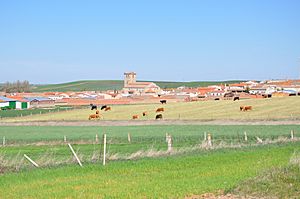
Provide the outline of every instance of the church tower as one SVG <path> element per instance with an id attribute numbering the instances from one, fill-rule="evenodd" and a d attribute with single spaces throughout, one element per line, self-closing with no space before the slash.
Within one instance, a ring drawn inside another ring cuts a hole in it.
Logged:
<path id="1" fill-rule="evenodd" d="M 125 72 L 124 75 L 125 76 L 124 79 L 124 87 L 126 87 L 130 84 L 132 84 L 136 83 L 136 73 L 134 72 Z"/>

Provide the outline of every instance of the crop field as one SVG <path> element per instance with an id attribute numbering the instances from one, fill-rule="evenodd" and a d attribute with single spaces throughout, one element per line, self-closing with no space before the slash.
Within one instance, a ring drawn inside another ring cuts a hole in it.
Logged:
<path id="1" fill-rule="evenodd" d="M 59 198 L 181 198 L 195 194 L 200 194 L 222 190 L 231 190 L 247 179 L 253 177 L 270 168 L 284 166 L 288 164 L 292 155 L 300 150 L 300 125 L 294 125 L 158 125 L 148 126 L 11 126 L 1 126 L 0 131 L 0 138 L 5 137 L 5 146 L 0 146 L 0 193 L 6 198 L 32 198 L 36 197 Z M 103 155 L 102 133 L 107 135 L 106 167 L 102 165 Z M 84 167 L 78 165 L 66 143 L 71 143 Z M 167 152 L 166 133 L 172 135 L 172 152 Z M 204 138 L 209 132 L 212 136 L 213 147 L 208 147 Z M 23 154 L 27 155 L 39 164 L 40 168 L 34 168 L 32 164 L 24 158 Z M 294 140 L 290 139 L 290 131 L 294 132 Z M 99 134 L 99 142 L 95 140 L 95 134 Z M 263 140 L 263 143 L 257 143 L 257 137 Z M 244 132 L 248 133 L 246 142 L 244 138 Z M 128 133 L 131 137 L 130 143 L 128 139 Z M 63 142 L 66 135 L 67 142 Z"/>
<path id="2" fill-rule="evenodd" d="M 98 121 L 103 120 L 131 120 L 133 115 L 137 114 L 140 115 L 140 120 L 154 120 L 156 115 L 155 110 L 160 107 L 164 107 L 163 118 L 167 120 L 245 120 L 243 121 L 252 120 L 281 120 L 279 119 L 291 120 L 300 119 L 300 97 L 288 97 L 284 98 L 256 99 L 249 99 L 237 101 L 224 100 L 218 101 L 205 101 L 191 102 L 169 103 L 165 105 L 157 104 L 135 105 L 118 105 L 112 106 L 112 110 L 107 112 L 101 111 L 103 118 Z M 75 110 L 38 115 L 6 119 L 1 120 L 6 122 L 49 121 L 87 121 L 89 115 L 96 113 L 88 108 L 85 109 Z M 239 110 L 239 107 L 244 105 L 251 105 L 254 110 L 244 112 Z M 141 115 L 143 111 L 148 111 L 148 116 L 144 117 Z"/>
<path id="3" fill-rule="evenodd" d="M 187 137 L 203 139 L 204 132 L 211 133 L 214 138 L 219 138 L 229 139 L 233 137 L 236 139 L 243 137 L 246 130 L 248 137 L 260 136 L 262 138 L 272 138 L 280 136 L 289 136 L 291 130 L 294 130 L 295 136 L 300 135 L 300 125 L 155 125 L 149 126 L 2 126 L 0 129 L 0 139 L 4 136 L 6 137 L 6 142 L 9 144 L 21 143 L 25 144 L 37 142 L 56 141 L 63 141 L 63 136 L 67 136 L 69 141 L 93 141 L 96 134 L 101 135 L 106 133 L 108 137 L 123 140 L 127 140 L 128 133 L 130 133 L 133 139 L 143 139 L 152 138 L 163 139 L 166 133 L 168 133 L 175 137 L 179 137 L 183 138 Z"/>
<path id="4" fill-rule="evenodd" d="M 263 125 L 236 125 L 232 126 L 226 125 L 186 125 L 158 126 L 128 126 L 95 127 L 42 126 L 3 126 L 0 130 L 0 138 L 5 137 L 5 147 L 0 147 L 0 155 L 2 158 L 16 162 L 21 162 L 24 154 L 30 155 L 33 158 L 42 162 L 44 157 L 52 158 L 53 161 L 64 163 L 70 162 L 72 158 L 70 151 L 66 143 L 72 143 L 76 151 L 84 162 L 92 162 L 102 159 L 102 134 L 107 134 L 107 157 L 112 160 L 125 159 L 133 159 L 136 157 L 152 156 L 167 155 L 163 152 L 167 151 L 166 133 L 172 136 L 172 146 L 175 152 L 189 152 L 206 148 L 205 139 L 208 133 L 212 135 L 213 144 L 216 148 L 241 147 L 256 146 L 258 137 L 267 143 L 271 143 L 275 140 L 281 139 L 286 140 L 290 138 L 290 132 L 293 131 L 295 138 L 300 137 L 300 125 L 283 125 L 277 126 L 273 125 L 269 126 Z M 245 141 L 245 131 L 247 135 L 247 141 Z M 130 143 L 128 140 L 128 134 L 130 134 Z M 96 142 L 96 133 L 99 139 Z"/>
<path id="5" fill-rule="evenodd" d="M 53 168 L 45 168 L 25 170 L 19 173 L 10 173 L 2 175 L 0 179 L 0 187 L 1 197 L 8 198 L 115 198 L 182 198 L 186 196 L 196 195 L 221 190 L 229 190 L 235 187 L 242 181 L 258 174 L 268 169 L 287 165 L 294 152 L 300 150 L 300 146 L 298 142 L 285 144 L 268 145 L 239 149 L 223 149 L 208 151 L 198 151 L 183 155 L 179 155 L 154 158 L 144 158 L 136 160 L 126 161 L 113 161 L 103 167 L 100 163 L 88 164 L 84 164 L 82 168 L 77 165 L 69 165 Z"/>

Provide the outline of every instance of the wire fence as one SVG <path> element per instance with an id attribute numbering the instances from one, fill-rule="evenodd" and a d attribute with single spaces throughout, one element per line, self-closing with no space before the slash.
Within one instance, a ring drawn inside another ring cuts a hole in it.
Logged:
<path id="1" fill-rule="evenodd" d="M 237 148 L 277 143 L 296 142 L 300 140 L 292 130 L 290 133 L 284 133 L 280 135 L 252 135 L 248 136 L 247 133 L 231 135 L 216 135 L 208 133 L 203 133 L 202 135 L 180 136 L 174 136 L 167 134 L 164 136 L 133 136 L 129 134 L 127 137 L 107 136 L 105 153 L 107 161 L 122 160 L 129 160 L 147 157 L 155 157 L 188 153 L 201 150 L 210 150 L 224 148 Z M 24 160 L 25 154 L 35 161 L 41 166 L 49 166 L 65 164 L 72 164 L 76 163 L 76 159 L 70 150 L 67 144 L 71 144 L 80 161 L 84 163 L 98 162 L 102 162 L 104 157 L 104 147 L 103 136 L 94 135 L 96 137 L 89 137 L 71 139 L 65 136 L 61 139 L 42 140 L 44 139 L 27 141 L 7 139 L 3 137 L 0 149 L 0 170 L 19 170 L 23 168 L 32 166 L 31 162 Z"/>

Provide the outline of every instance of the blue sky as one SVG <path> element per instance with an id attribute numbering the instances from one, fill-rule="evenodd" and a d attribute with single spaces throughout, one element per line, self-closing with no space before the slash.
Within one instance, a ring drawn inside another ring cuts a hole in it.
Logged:
<path id="1" fill-rule="evenodd" d="M 175 81 L 249 79 L 272 79 L 299 78 L 300 72 L 300 0 L 253 0 L 249 1 L 233 0 L 180 0 L 142 0 L 78 1 L 74 0 L 16 1 L 0 1 L 0 63 L 1 73 L 0 82 L 19 80 L 28 80 L 33 83 L 56 83 L 79 80 L 96 79 L 122 79 L 124 71 L 136 71 L 139 80 L 170 80 Z"/>

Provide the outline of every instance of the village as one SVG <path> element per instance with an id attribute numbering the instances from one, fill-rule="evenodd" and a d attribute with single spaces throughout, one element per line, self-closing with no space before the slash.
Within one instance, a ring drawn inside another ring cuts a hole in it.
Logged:
<path id="1" fill-rule="evenodd" d="M 122 90 L 92 91 L 70 92 L 44 92 L 38 93 L 34 92 L 18 93 L 0 93 L 0 106 L 1 110 L 12 109 L 27 109 L 34 108 L 53 107 L 59 105 L 80 106 L 94 104 L 127 104 L 150 103 L 158 103 L 160 99 L 168 100 L 168 102 L 185 102 L 211 100 L 237 100 L 253 98 L 257 99 L 275 97 L 295 96 L 300 94 L 300 80 L 268 80 L 259 82 L 257 81 L 249 81 L 231 84 L 211 85 L 212 86 L 191 88 L 183 86 L 175 88 L 162 89 L 153 82 L 145 82 L 137 81 L 136 74 L 135 72 L 124 73 L 124 86 Z"/>

